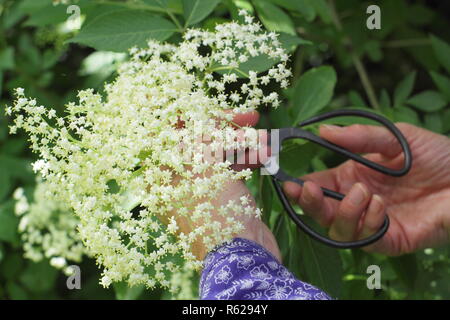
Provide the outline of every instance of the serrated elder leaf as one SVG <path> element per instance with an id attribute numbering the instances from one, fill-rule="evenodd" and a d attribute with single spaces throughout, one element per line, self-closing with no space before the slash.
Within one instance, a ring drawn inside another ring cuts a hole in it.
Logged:
<path id="1" fill-rule="evenodd" d="M 416 76 L 416 72 L 410 72 L 396 87 L 394 93 L 394 107 L 398 107 L 402 105 L 411 94 L 414 86 Z"/>
<path id="2" fill-rule="evenodd" d="M 289 16 L 281 9 L 277 6 L 269 2 L 263 1 L 255 1 L 254 5 L 259 17 L 264 25 L 269 31 L 282 32 L 289 34 L 294 35 L 296 34 L 294 24 Z"/>
<path id="3" fill-rule="evenodd" d="M 146 11 L 132 10 L 120 10 L 101 15 L 94 19 L 90 23 L 83 27 L 77 35 L 68 41 L 87 45 L 99 50 L 122 52 L 134 46 L 144 47 L 149 39 L 162 41 L 170 37 L 176 30 L 176 26 L 171 22 L 163 18 Z"/>
<path id="4" fill-rule="evenodd" d="M 433 112 L 441 110 L 447 103 L 443 97 L 440 93 L 432 90 L 426 90 L 414 96 L 407 100 L 407 103 L 422 111 L 427 112 Z"/>
<path id="5" fill-rule="evenodd" d="M 332 67 L 328 66 L 323 66 L 321 67 L 315 68 L 308 71 L 300 77 L 294 89 L 293 102 L 294 126 L 300 122 L 319 112 L 321 110 L 330 102 L 333 95 L 334 89 L 337 79 L 336 73 Z"/>
<path id="6" fill-rule="evenodd" d="M 288 265 L 288 269 L 301 272 L 296 272 L 296 276 L 314 285 L 323 290 L 333 298 L 339 298 L 341 294 L 342 286 L 343 267 L 339 252 L 335 249 L 318 242 L 308 236 L 303 232 L 294 227 L 295 237 L 295 242 L 290 249 Z M 303 217 L 309 225 L 315 224 L 307 217 Z"/>
<path id="7" fill-rule="evenodd" d="M 447 102 L 450 102 L 450 78 L 433 71 L 430 71 L 430 74 L 434 82 L 439 89 L 442 94 L 445 95 Z"/>
<path id="8" fill-rule="evenodd" d="M 208 16 L 214 9 L 218 4 L 221 0 L 183 0 L 183 7 L 185 22 L 185 26 L 189 26 L 199 22 Z"/>
<path id="9" fill-rule="evenodd" d="M 433 49 L 435 53 L 436 57 L 442 66 L 450 73 L 450 45 L 439 38 L 434 36 L 431 36 L 431 41 Z"/>

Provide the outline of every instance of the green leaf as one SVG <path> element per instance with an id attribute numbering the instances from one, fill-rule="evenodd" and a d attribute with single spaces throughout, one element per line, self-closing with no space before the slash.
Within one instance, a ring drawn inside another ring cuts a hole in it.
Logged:
<path id="1" fill-rule="evenodd" d="M 55 25 L 61 23 L 67 20 L 70 16 L 66 11 L 68 6 L 55 6 L 51 4 L 37 11 L 32 13 L 29 18 L 25 23 L 25 26 L 44 27 L 42 26 Z"/>
<path id="2" fill-rule="evenodd" d="M 281 128 L 290 126 L 292 124 L 292 120 L 288 111 L 289 110 L 286 106 L 281 106 L 277 108 L 270 110 L 270 112 L 268 118 L 270 122 L 270 128 Z"/>
<path id="3" fill-rule="evenodd" d="M 418 265 L 417 260 L 415 254 L 409 254 L 398 257 L 390 257 L 389 262 L 395 271 L 400 280 L 409 288 L 407 289 L 413 290 L 415 286 L 415 280 L 417 279 Z"/>
<path id="4" fill-rule="evenodd" d="M 304 280 L 320 288 L 333 297 L 337 298 L 341 295 L 343 271 L 342 262 L 338 250 L 325 245 L 314 240 L 299 230 L 295 228 L 296 234 L 296 239 L 295 244 L 291 249 L 291 256 L 290 260 L 294 263 L 298 264 L 297 270 L 302 270 L 296 275 L 301 275 Z M 312 220 L 305 216 L 301 218 L 308 220 L 307 223 L 312 225 Z M 293 271 L 292 265 L 288 268 Z"/>
<path id="5" fill-rule="evenodd" d="M 448 109 L 444 111 L 442 116 L 443 118 L 443 132 L 446 133 L 450 131 L 450 109 Z"/>
<path id="6" fill-rule="evenodd" d="M 431 36 L 431 41 L 433 49 L 435 53 L 436 57 L 442 66 L 450 73 L 450 45 L 439 38 L 434 36 Z"/>
<path id="7" fill-rule="evenodd" d="M 24 0 L 20 3 L 19 7 L 21 11 L 28 14 L 32 14 L 44 8 L 52 5 L 52 0 Z"/>
<path id="8" fill-rule="evenodd" d="M 8 253 L 8 258 L 3 261 L 0 265 L 0 269 L 1 273 L 3 279 L 9 280 L 11 281 L 15 279 L 20 275 L 23 270 L 23 266 L 25 261 L 23 258 L 22 253 L 14 252 L 15 251 Z"/>
<path id="9" fill-rule="evenodd" d="M 411 95 L 415 81 L 416 76 L 416 72 L 414 71 L 409 74 L 399 83 L 395 89 L 394 96 L 394 107 L 400 107 L 408 98 Z"/>
<path id="10" fill-rule="evenodd" d="M 153 6 L 155 6 L 163 8 L 167 8 L 168 6 L 169 0 L 143 0 L 144 3 Z"/>
<path id="11" fill-rule="evenodd" d="M 277 60 L 275 60 L 263 55 L 259 55 L 254 57 L 250 57 L 246 62 L 240 64 L 238 69 L 247 74 L 248 74 L 250 70 L 254 71 L 259 73 L 267 70 L 277 63 Z M 237 73 L 238 77 L 243 77 L 243 75 L 239 73 Z M 228 71 L 223 71 L 223 73 L 228 73 Z"/>
<path id="12" fill-rule="evenodd" d="M 4 199 L 10 192 L 11 183 L 10 182 L 10 177 L 9 173 L 5 170 L 1 170 L 0 173 L 0 202 L 4 200 Z"/>
<path id="13" fill-rule="evenodd" d="M 134 300 L 138 299 L 141 294 L 144 290 L 146 286 L 140 285 L 129 287 L 125 282 L 122 282 L 118 283 L 114 283 L 114 290 L 116 294 L 116 299 L 119 300 Z"/>
<path id="14" fill-rule="evenodd" d="M 105 14 L 110 13 L 117 11 L 121 11 L 125 10 L 124 6 L 120 5 L 120 3 L 110 2 L 108 2 L 108 4 L 92 2 L 91 5 L 86 8 L 83 8 L 83 14 L 86 14 L 86 17 L 83 23 L 83 26 L 86 26 L 96 19 L 100 16 Z M 158 9 L 160 9 L 159 6 Z"/>
<path id="15" fill-rule="evenodd" d="M 272 209 L 272 203 L 273 195 L 272 186 L 272 182 L 270 177 L 266 175 L 267 176 L 261 176 L 262 179 L 261 184 L 261 188 L 260 193 L 262 202 L 263 212 L 263 221 L 268 225 L 269 220 Z"/>
<path id="16" fill-rule="evenodd" d="M 420 120 L 418 115 L 416 111 L 410 108 L 400 108 L 398 109 L 394 109 L 394 114 L 393 114 L 395 123 L 396 122 L 407 122 L 416 125 L 420 125 Z"/>
<path id="17" fill-rule="evenodd" d="M 3 84 L 4 74 L 1 70 L 0 73 L 0 98 L 1 100 L 3 89 Z M 1 132 L 2 131 L 4 131 L 0 129 L 0 136 L 0 141 L 3 140 L 3 132 Z"/>
<path id="18" fill-rule="evenodd" d="M 294 126 L 300 122 L 317 113 L 330 103 L 334 90 L 337 79 L 336 73 L 332 67 L 328 66 L 323 66 L 321 67 L 312 69 L 301 76 L 296 85 L 295 88 L 293 100 L 293 112 L 295 120 L 293 124 Z"/>
<path id="19" fill-rule="evenodd" d="M 430 70 L 430 74 L 434 82 L 439 89 L 441 93 L 445 95 L 447 102 L 450 102 L 450 78 L 447 77 L 439 74 L 439 73 Z"/>
<path id="20" fill-rule="evenodd" d="M 280 31 L 278 38 L 281 43 L 282 47 L 288 52 L 292 52 L 300 45 L 310 45 L 314 44 L 311 41 L 300 38 L 300 37 L 285 33 L 281 32 Z"/>
<path id="21" fill-rule="evenodd" d="M 355 90 L 351 90 L 348 95 L 348 97 L 352 105 L 356 106 L 367 107 L 367 104 L 359 93 Z"/>
<path id="22" fill-rule="evenodd" d="M 289 34 L 294 35 L 296 34 L 294 24 L 289 16 L 281 9 L 275 5 L 269 2 L 260 0 L 262 1 L 255 1 L 254 5 L 260 19 L 263 24 L 269 31 L 282 32 Z"/>
<path id="23" fill-rule="evenodd" d="M 386 109 L 390 108 L 391 106 L 391 100 L 389 94 L 386 89 L 383 89 L 381 93 L 380 100 L 380 104 L 381 108 Z"/>
<path id="24" fill-rule="evenodd" d="M 10 70 L 14 68 L 15 67 L 14 56 L 14 48 L 12 47 L 8 47 L 1 50 L 0 51 L 0 71 L 5 70 Z"/>
<path id="25" fill-rule="evenodd" d="M 299 2 L 300 1 L 284 0 L 266 0 L 264 1 L 268 1 L 278 6 L 286 9 L 290 11 L 298 11 L 300 7 Z"/>
<path id="26" fill-rule="evenodd" d="M 58 61 L 58 60 L 61 56 L 61 52 L 60 52 L 56 50 L 52 50 L 48 49 L 49 50 L 44 51 L 43 56 L 43 69 L 49 69 L 53 67 Z"/>
<path id="27" fill-rule="evenodd" d="M 383 114 L 388 117 L 392 117 L 392 106 L 390 97 L 388 92 L 386 89 L 382 89 L 380 97 L 380 107 Z"/>
<path id="28" fill-rule="evenodd" d="M 18 219 L 14 213 L 14 201 L 10 200 L 0 205 L 0 240 L 12 243 L 18 243 L 18 234 L 17 230 L 18 226 Z"/>
<path id="29" fill-rule="evenodd" d="M 332 22 L 332 17 L 331 13 L 330 8 L 328 5 L 325 0 L 307 0 L 310 5 L 314 8 L 316 13 L 320 16 L 321 19 L 324 23 L 329 24 Z"/>
<path id="30" fill-rule="evenodd" d="M 427 112 L 433 112 L 441 110 L 445 105 L 446 107 L 446 102 L 442 95 L 438 92 L 430 90 L 426 90 L 414 96 L 407 100 L 407 103 L 422 111 Z"/>
<path id="31" fill-rule="evenodd" d="M 443 127 L 442 116 L 441 114 L 437 112 L 438 113 L 427 113 L 424 118 L 424 125 L 427 129 L 438 133 L 442 133 L 443 131 Z"/>
<path id="32" fill-rule="evenodd" d="M 15 300 L 24 300 L 29 299 L 27 292 L 19 285 L 13 282 L 8 282 L 6 286 L 6 289 L 8 293 L 10 299 Z"/>
<path id="33" fill-rule="evenodd" d="M 162 41 L 170 37 L 176 31 L 176 27 L 172 22 L 148 12 L 136 10 L 121 10 L 104 14 L 99 16 L 83 27 L 77 35 L 68 41 L 87 45 L 99 50 L 122 52 L 134 46 L 142 47 L 146 46 L 148 40 L 151 39 Z"/>
<path id="34" fill-rule="evenodd" d="M 322 171 L 328 169 L 327 165 L 324 162 L 319 156 L 315 156 L 312 160 L 311 164 L 313 171 Z"/>
<path id="35" fill-rule="evenodd" d="M 310 0 L 299 0 L 297 1 L 290 1 L 296 3 L 297 3 L 298 9 L 299 12 L 303 15 L 306 20 L 306 21 L 311 22 L 315 19 L 316 15 L 316 11 L 314 7 Z"/>
<path id="36" fill-rule="evenodd" d="M 3 32 L 7 32 L 5 31 L 13 27 L 20 21 L 25 17 L 25 13 L 20 9 L 20 4 L 21 6 L 22 2 L 15 1 L 15 3 L 11 6 L 4 8 L 1 15 L 2 17 L 0 24 L 3 28 Z"/>
<path id="37" fill-rule="evenodd" d="M 36 263 L 31 262 L 25 270 L 20 276 L 20 280 L 23 285 L 32 292 L 43 292 L 47 291 L 53 287 L 58 274 L 58 272 L 55 268 L 51 267 L 47 260 L 43 260 L 42 262 Z"/>
<path id="38" fill-rule="evenodd" d="M 294 142 L 299 140 L 291 140 L 283 144 L 283 147 L 280 153 L 280 167 L 288 174 L 292 176 L 297 177 L 306 173 L 313 158 L 316 153 L 318 148 L 315 144 L 311 143 L 306 143 L 301 145 Z"/>
<path id="39" fill-rule="evenodd" d="M 288 222 L 288 218 L 284 212 L 275 216 L 275 221 L 273 224 L 273 229 L 272 231 L 276 239 L 280 249 L 280 251 L 284 261 L 286 261 L 286 257 L 288 256 L 290 248 L 288 229 L 289 227 Z M 279 201 L 277 197 L 274 199 L 277 203 Z M 293 272 L 297 269 L 291 269 Z"/>
<path id="40" fill-rule="evenodd" d="M 30 181 L 28 180 L 34 181 L 34 177 L 35 177 L 28 159 L 23 159 L 18 157 L 10 156 L 11 155 L 0 154 L 0 168 L 1 168 L 8 172 L 11 177 L 18 178 L 25 181 Z"/>
<path id="41" fill-rule="evenodd" d="M 189 26 L 197 23 L 201 21 L 209 15 L 214 9 L 218 4 L 221 0 L 183 0 L 183 5 L 185 22 L 185 26 Z"/>
<path id="42" fill-rule="evenodd" d="M 378 41 L 373 40 L 367 42 L 364 47 L 366 52 L 371 60 L 374 62 L 379 62 L 381 61 L 383 57 L 383 53 L 380 42 Z"/>
<path id="43" fill-rule="evenodd" d="M 38 14 L 38 16 L 41 16 L 40 12 L 44 12 L 45 10 L 46 9 L 54 7 L 52 3 L 52 0 L 23 0 L 21 1 L 20 1 L 17 7 L 20 12 L 24 15 L 28 16 L 28 21 L 32 18 L 34 14 Z"/>

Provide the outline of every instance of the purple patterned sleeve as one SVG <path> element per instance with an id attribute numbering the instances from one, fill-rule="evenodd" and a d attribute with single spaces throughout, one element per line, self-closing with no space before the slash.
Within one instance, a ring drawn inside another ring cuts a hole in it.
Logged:
<path id="1" fill-rule="evenodd" d="M 327 294 L 313 286 L 298 280 L 267 250 L 255 242 L 241 238 L 236 238 L 224 244 L 209 253 L 205 259 L 200 282 L 200 298 L 204 300 L 225 300 L 229 299 L 238 300 L 327 300 L 331 299 Z"/>

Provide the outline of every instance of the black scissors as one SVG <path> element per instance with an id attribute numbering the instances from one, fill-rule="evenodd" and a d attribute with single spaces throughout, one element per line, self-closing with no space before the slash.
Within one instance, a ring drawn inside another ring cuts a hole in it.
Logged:
<path id="1" fill-rule="evenodd" d="M 340 110 L 328 112 L 311 118 L 302 122 L 298 126 L 300 127 L 316 123 L 327 119 L 346 116 L 353 116 L 371 119 L 381 124 L 385 127 L 395 136 L 403 151 L 404 155 L 404 161 L 403 168 L 396 170 L 382 166 L 359 155 L 351 152 L 316 135 L 308 131 L 295 127 L 278 129 L 278 146 L 280 146 L 284 140 L 293 139 L 305 139 L 335 152 L 384 174 L 396 177 L 400 177 L 408 173 L 412 164 L 412 154 L 407 140 L 397 127 L 389 120 L 377 114 L 362 110 L 352 110 Z M 273 184 L 277 194 L 284 208 L 290 217 L 301 230 L 313 238 L 327 245 L 337 248 L 356 248 L 366 246 L 377 241 L 385 234 L 389 227 L 389 219 L 387 215 L 381 228 L 374 234 L 366 238 L 355 241 L 336 241 L 324 236 L 308 226 L 295 211 L 291 205 L 279 182 L 291 181 L 303 186 L 304 181 L 288 175 L 277 165 L 275 170 L 271 168 L 270 161 L 264 165 L 272 177 Z M 338 192 L 321 187 L 324 195 L 340 201 L 346 196 Z M 276 151 L 271 158 L 272 161 L 277 155 Z M 269 135 L 273 140 L 273 135 Z"/>

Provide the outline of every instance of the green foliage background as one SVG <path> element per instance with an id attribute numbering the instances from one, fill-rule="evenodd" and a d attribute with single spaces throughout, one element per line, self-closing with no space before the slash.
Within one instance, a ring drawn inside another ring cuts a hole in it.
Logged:
<path id="1" fill-rule="evenodd" d="M 283 92 L 285 104 L 276 110 L 262 109 L 261 128 L 275 128 L 290 126 L 316 113 L 341 108 L 362 108 L 381 113 L 392 120 L 408 122 L 446 135 L 450 134 L 450 3 L 446 1 L 381 0 L 377 1 L 345 0 L 148 0 L 122 1 L 82 0 L 72 2 L 79 6 L 83 22 L 81 30 L 67 29 L 68 5 L 53 6 L 52 0 L 0 0 L 0 105 L 11 103 L 13 87 L 24 87 L 28 95 L 37 97 L 40 104 L 56 107 L 62 113 L 64 104 L 75 98 L 77 90 L 90 87 L 101 91 L 103 82 L 114 78 L 115 65 L 126 58 L 126 49 L 134 45 L 142 46 L 149 37 L 176 43 L 180 38 L 180 34 L 187 26 L 213 28 L 215 24 L 238 19 L 238 8 L 244 8 L 254 13 L 268 30 L 279 32 L 284 44 L 292 53 L 291 66 L 295 74 L 291 88 Z M 339 299 L 450 299 L 450 247 L 431 249 L 394 258 L 366 253 L 360 250 L 340 251 L 326 247 L 306 237 L 288 220 L 274 194 L 269 180 L 256 172 L 249 186 L 265 211 L 264 218 L 277 236 L 286 266 L 303 280 L 313 283 Z M 151 292 L 119 285 L 107 291 L 98 285 L 99 271 L 94 262 L 86 259 L 82 265 L 82 290 L 66 290 L 64 276 L 50 266 L 47 260 L 37 264 L 24 259 L 17 227 L 18 221 L 13 212 L 14 203 L 11 196 L 16 187 L 22 186 L 31 195 L 35 181 L 30 164 L 35 157 L 29 152 L 25 136 L 8 136 L 8 120 L 1 111 L 0 116 L 0 299 L 48 299 L 71 298 L 165 299 L 171 297 L 164 291 Z M 337 165 L 341 159 L 312 145 L 295 142 L 285 147 L 281 157 L 283 166 L 293 175 L 299 175 Z M 373 264 L 380 265 L 382 272 L 382 290 L 368 290 L 366 286 L 366 268 Z M 366 25 L 366 9 L 371 3 L 381 6 L 382 30 L 367 30 Z M 256 60 L 251 67 L 262 71 L 268 68 L 267 61 Z M 354 123 L 356 119 L 345 119 L 340 124 Z"/>

